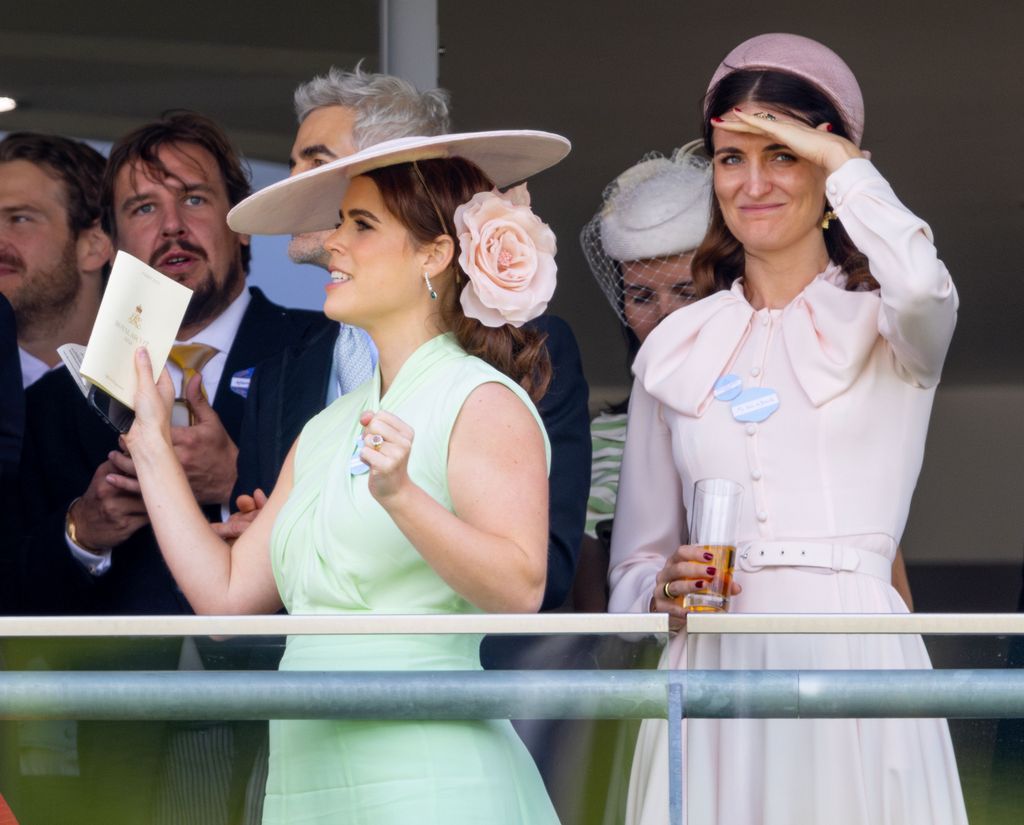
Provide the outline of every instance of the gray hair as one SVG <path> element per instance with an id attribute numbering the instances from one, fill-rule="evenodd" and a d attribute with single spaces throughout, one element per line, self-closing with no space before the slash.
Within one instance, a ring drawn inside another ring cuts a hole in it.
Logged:
<path id="1" fill-rule="evenodd" d="M 364 72 L 358 64 L 352 72 L 333 67 L 324 75 L 319 75 L 297 87 L 294 93 L 295 109 L 299 124 L 315 109 L 328 106 L 342 106 L 354 110 L 353 142 L 359 150 L 383 141 L 415 135 L 431 136 L 450 132 L 449 93 L 442 88 L 420 93 L 410 82 L 387 74 Z"/>

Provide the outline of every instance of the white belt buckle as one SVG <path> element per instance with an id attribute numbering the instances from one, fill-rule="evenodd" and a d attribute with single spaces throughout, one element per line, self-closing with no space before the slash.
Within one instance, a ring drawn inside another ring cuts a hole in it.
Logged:
<path id="1" fill-rule="evenodd" d="M 850 547 L 842 545 L 832 545 L 833 569 L 839 571 L 854 572 L 861 566 L 863 550 L 854 547 Z"/>
<path id="2" fill-rule="evenodd" d="M 830 567 L 835 572 L 839 572 L 849 568 L 844 567 L 844 546 L 839 544 L 832 544 L 830 548 L 831 550 L 831 562 Z"/>

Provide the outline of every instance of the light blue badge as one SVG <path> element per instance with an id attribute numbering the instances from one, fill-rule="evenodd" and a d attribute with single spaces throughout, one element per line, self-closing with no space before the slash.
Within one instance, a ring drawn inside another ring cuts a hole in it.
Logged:
<path id="1" fill-rule="evenodd" d="M 726 374 L 719 378 L 715 383 L 713 387 L 713 393 L 715 398 L 720 401 L 730 401 L 738 396 L 742 390 L 742 379 L 738 376 L 734 374 Z"/>
<path id="2" fill-rule="evenodd" d="M 774 389 L 766 387 L 755 387 L 743 391 L 734 401 L 731 406 L 732 415 L 739 422 L 762 422 L 774 413 L 779 407 L 780 402 L 777 393 Z"/>
<path id="3" fill-rule="evenodd" d="M 250 368 L 237 372 L 231 376 L 230 383 L 230 387 L 231 391 L 246 399 L 254 372 L 254 366 Z"/>
<path id="4" fill-rule="evenodd" d="M 364 445 L 364 438 L 361 436 L 356 439 L 355 449 L 349 463 L 349 473 L 354 476 L 365 474 L 371 468 L 360 459 L 359 455 Z"/>

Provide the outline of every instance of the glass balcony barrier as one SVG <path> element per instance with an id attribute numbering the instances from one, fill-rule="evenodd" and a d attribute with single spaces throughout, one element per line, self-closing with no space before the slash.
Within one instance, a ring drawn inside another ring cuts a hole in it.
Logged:
<path id="1" fill-rule="evenodd" d="M 902 821 L 896 811 L 916 797 L 939 807 L 952 807 L 960 787 L 969 821 L 986 825 L 1017 825 L 1024 817 L 1024 614 L 932 614 L 897 615 L 704 614 L 690 617 L 685 644 L 684 726 L 680 748 L 686 767 L 672 821 L 705 824 L 743 815 L 748 806 L 792 810 L 794 822 L 859 821 L 847 808 L 864 808 L 865 821 Z M 724 799 L 708 783 L 721 777 L 724 760 L 732 760 L 734 797 Z M 793 765 L 804 766 L 800 784 L 792 783 Z"/>
<path id="2" fill-rule="evenodd" d="M 669 635 L 665 616 L 566 615 L 498 615 L 162 617 L 18 617 L 0 619 L 0 787 L 21 825 L 83 823 L 177 823 L 223 825 L 260 823 L 268 756 L 267 719 L 511 719 L 536 760 L 565 823 L 589 821 L 610 787 L 624 786 L 629 773 L 599 757 L 589 766 L 575 763 L 581 753 L 588 759 L 634 737 L 641 717 L 663 713 L 665 691 L 655 667 Z M 415 639 L 459 637 L 468 651 L 479 645 L 486 670 L 277 672 L 287 636 L 357 636 L 371 646 L 416 643 Z M 618 745 L 613 753 L 628 757 L 629 746 Z"/>
<path id="3" fill-rule="evenodd" d="M 1024 670 L 1019 670 L 1024 617 L 1016 615 L 803 616 L 707 615 L 690 617 L 685 656 L 676 670 L 656 668 L 670 650 L 666 616 L 549 614 L 540 616 L 25 617 L 0 619 L 0 790 L 22 825 L 57 823 L 258 823 L 267 770 L 267 719 L 461 720 L 511 719 L 536 760 L 564 825 L 622 823 L 633 757 L 642 720 L 663 719 L 670 785 L 661 791 L 674 824 L 697 795 L 685 793 L 693 772 L 686 755 L 698 750 L 699 720 L 781 719 L 800 726 L 820 718 L 948 718 L 962 787 L 972 823 L 1019 822 L 1024 808 Z M 361 636 L 371 645 L 399 637 L 484 637 L 481 657 L 488 670 L 276 671 L 286 636 Z M 732 668 L 693 659 L 701 645 L 728 637 L 735 643 L 759 646 L 767 636 L 785 638 L 792 647 L 822 639 L 849 646 L 874 637 L 911 637 L 922 634 L 935 669 L 831 668 L 813 660 L 794 668 Z M 702 809 L 690 808 L 689 825 L 697 825 Z"/>

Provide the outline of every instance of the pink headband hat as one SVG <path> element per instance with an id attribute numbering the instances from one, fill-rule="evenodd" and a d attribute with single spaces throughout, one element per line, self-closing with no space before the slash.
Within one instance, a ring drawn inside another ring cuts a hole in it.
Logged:
<path id="1" fill-rule="evenodd" d="M 742 43 L 730 52 L 716 70 L 708 87 L 708 93 L 727 75 L 735 71 L 751 69 L 776 70 L 794 74 L 811 83 L 826 94 L 842 113 L 850 128 L 850 139 L 859 147 L 864 129 L 864 106 L 862 93 L 855 77 L 846 63 L 833 51 L 817 41 L 798 35 L 782 33 L 772 33 L 756 36 Z"/>

